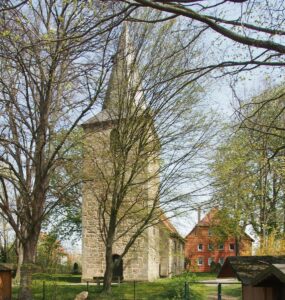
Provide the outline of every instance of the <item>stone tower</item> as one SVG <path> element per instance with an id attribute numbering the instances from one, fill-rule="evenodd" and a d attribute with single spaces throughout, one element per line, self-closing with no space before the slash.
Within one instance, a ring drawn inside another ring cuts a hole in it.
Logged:
<path id="1" fill-rule="evenodd" d="M 125 247 L 140 226 L 145 213 L 150 209 L 158 206 L 158 196 L 159 180 L 158 175 L 159 143 L 154 131 L 153 122 L 144 102 L 143 94 L 140 90 L 137 70 L 132 47 L 129 41 L 128 31 L 125 25 L 119 41 L 117 52 L 114 58 L 114 62 L 105 98 L 101 112 L 83 124 L 85 135 L 85 151 L 84 168 L 86 177 L 83 189 L 82 224 L 83 229 L 82 254 L 82 280 L 86 281 L 104 275 L 105 267 L 105 252 L 106 232 L 108 228 L 113 201 L 118 201 L 118 193 L 125 193 L 124 189 L 118 188 L 118 178 L 127 187 L 124 202 L 117 212 L 118 222 L 115 234 L 116 241 L 113 247 L 113 257 L 114 261 L 123 254 L 122 262 L 117 272 L 122 273 L 125 280 L 145 280 L 150 281 L 160 277 L 160 253 L 163 246 L 160 242 L 161 233 L 158 226 L 149 227 L 142 232 L 125 255 L 124 251 Z M 125 183 L 133 176 L 130 185 Z M 145 147 L 141 149 L 141 141 Z M 148 151 L 148 155 L 143 154 Z M 140 157 L 136 157 L 138 152 Z"/>

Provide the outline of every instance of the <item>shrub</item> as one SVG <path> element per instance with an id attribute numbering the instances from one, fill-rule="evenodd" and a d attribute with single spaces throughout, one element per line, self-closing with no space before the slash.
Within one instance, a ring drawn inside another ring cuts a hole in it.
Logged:
<path id="1" fill-rule="evenodd" d="M 194 289 L 192 284 L 189 287 L 189 282 L 197 281 L 196 280 L 196 275 L 190 272 L 186 271 L 180 275 L 174 277 L 170 279 L 170 281 L 168 287 L 170 287 L 167 291 L 165 295 L 169 300 L 192 299 L 198 300 L 203 299 L 203 293 Z"/>
<path id="2" fill-rule="evenodd" d="M 210 272 L 213 273 L 219 273 L 220 269 L 221 269 L 221 265 L 220 263 L 216 263 L 213 261 L 212 260 L 210 267 Z"/>

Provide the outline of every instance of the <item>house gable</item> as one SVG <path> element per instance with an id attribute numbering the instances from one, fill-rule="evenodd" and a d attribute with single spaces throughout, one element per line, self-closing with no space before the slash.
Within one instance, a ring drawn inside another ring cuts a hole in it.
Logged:
<path id="1" fill-rule="evenodd" d="M 228 256 L 235 256 L 237 251 L 237 245 L 238 249 L 242 255 L 251 254 L 252 240 L 245 232 L 241 240 L 238 244 L 234 237 L 229 237 L 225 240 L 221 241 L 217 238 L 211 230 L 211 225 L 212 227 L 214 217 L 217 212 L 217 208 L 214 208 L 199 221 L 195 226 L 188 234 L 185 239 L 185 255 L 188 265 L 188 269 L 195 271 L 205 272 L 209 272 L 211 269 L 211 262 L 222 265 Z"/>

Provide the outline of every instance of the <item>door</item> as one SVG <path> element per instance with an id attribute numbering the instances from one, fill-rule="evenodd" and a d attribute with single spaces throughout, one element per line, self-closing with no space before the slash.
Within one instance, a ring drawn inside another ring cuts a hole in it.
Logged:
<path id="1" fill-rule="evenodd" d="M 120 255 L 114 254 L 113 256 L 112 254 L 113 266 L 113 279 L 116 280 L 117 280 L 119 277 L 121 281 L 123 278 L 123 260 Z"/>

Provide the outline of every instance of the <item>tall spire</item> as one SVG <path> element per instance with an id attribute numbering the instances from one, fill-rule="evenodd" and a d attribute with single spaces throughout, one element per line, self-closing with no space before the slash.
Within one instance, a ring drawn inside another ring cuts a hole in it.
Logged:
<path id="1" fill-rule="evenodd" d="M 114 120 L 119 117 L 122 112 L 123 117 L 127 117 L 134 107 L 141 109 L 141 108 L 145 108 L 144 96 L 140 84 L 140 78 L 135 60 L 134 48 L 130 40 L 128 26 L 125 21 L 119 39 L 116 53 L 114 57 L 113 65 L 104 101 L 102 111 L 82 124 L 83 126 L 97 125 L 103 122 L 109 122 L 110 120 Z"/>
<path id="2" fill-rule="evenodd" d="M 139 77 L 138 78 L 137 70 L 135 70 L 134 61 L 134 49 L 130 41 L 128 25 L 124 21 L 122 32 L 118 44 L 117 51 L 114 57 L 114 62 L 105 98 L 103 105 L 103 110 L 107 109 L 116 112 L 120 105 L 126 105 L 128 101 L 136 102 L 135 98 L 139 95 L 133 95 L 133 99 L 129 100 L 130 98 L 130 91 L 134 88 L 136 89 L 135 85 Z"/>

